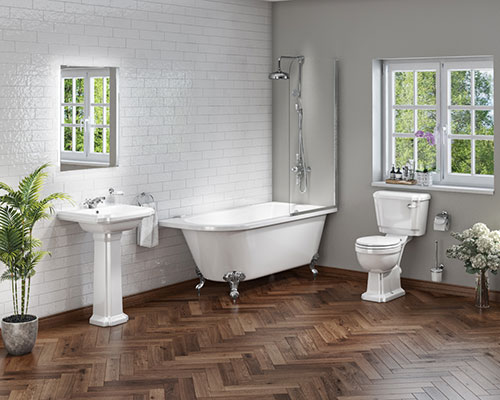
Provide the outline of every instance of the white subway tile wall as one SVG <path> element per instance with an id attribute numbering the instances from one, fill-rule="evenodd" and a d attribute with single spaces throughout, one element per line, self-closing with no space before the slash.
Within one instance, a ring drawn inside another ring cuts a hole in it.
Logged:
<path id="1" fill-rule="evenodd" d="M 271 7 L 269 3 L 250 0 L 0 0 L 0 180 L 15 185 L 25 175 L 44 162 L 53 163 L 45 193 L 59 191 L 68 192 L 78 204 L 85 198 L 106 194 L 109 187 L 125 191 L 124 202 L 133 203 L 135 195 L 143 191 L 152 193 L 158 203 L 160 218 L 268 201 L 271 196 L 271 83 L 266 79 L 271 67 Z M 58 167 L 59 131 L 59 74 L 61 65 L 90 66 L 114 66 L 120 68 L 120 167 L 61 172 Z M 35 235 L 43 240 L 44 248 L 53 252 L 39 266 L 37 275 L 32 279 L 31 312 L 41 317 L 92 304 L 93 284 L 93 243 L 91 235 L 83 232 L 77 224 L 64 223 L 53 218 L 40 224 Z M 180 231 L 160 229 L 160 246 L 151 250 L 135 246 L 135 232 L 125 233 L 122 240 L 122 253 L 124 296 L 194 278 L 194 264 Z M 0 284 L 0 316 L 12 312 L 9 282 Z"/>

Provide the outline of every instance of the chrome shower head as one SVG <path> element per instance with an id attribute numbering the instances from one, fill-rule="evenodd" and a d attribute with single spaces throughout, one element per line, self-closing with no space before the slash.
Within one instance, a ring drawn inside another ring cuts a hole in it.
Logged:
<path id="1" fill-rule="evenodd" d="M 280 68 L 278 70 L 269 74 L 269 79 L 274 80 L 288 80 L 289 78 L 289 73 L 288 75 L 285 71 L 284 73 Z"/>
<path id="2" fill-rule="evenodd" d="M 282 72 L 281 65 L 282 59 L 292 60 L 291 61 L 292 64 L 295 60 L 296 61 L 300 64 L 300 70 L 299 74 L 301 74 L 301 67 L 304 62 L 305 58 L 304 56 L 280 56 L 278 59 L 278 67 L 277 71 L 270 73 L 268 77 L 272 80 L 289 80 L 290 78 L 290 74 L 283 71 Z M 300 97 L 300 82 L 298 92 Z"/>

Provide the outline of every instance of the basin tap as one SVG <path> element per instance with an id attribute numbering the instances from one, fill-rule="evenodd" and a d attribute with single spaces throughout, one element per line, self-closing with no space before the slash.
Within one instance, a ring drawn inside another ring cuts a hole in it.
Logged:
<path id="1" fill-rule="evenodd" d="M 105 199 L 105 197 L 104 196 L 100 196 L 92 199 L 86 199 L 83 204 L 84 207 L 87 208 L 92 209 L 96 208 L 99 203 L 103 203 Z"/>

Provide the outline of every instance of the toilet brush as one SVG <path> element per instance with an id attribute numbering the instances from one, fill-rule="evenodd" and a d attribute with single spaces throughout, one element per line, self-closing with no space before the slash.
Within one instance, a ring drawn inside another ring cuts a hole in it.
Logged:
<path id="1" fill-rule="evenodd" d="M 431 278 L 433 282 L 442 282 L 442 277 L 444 268 L 444 264 L 439 264 L 438 260 L 439 256 L 439 247 L 437 239 L 435 242 L 435 267 L 431 269 Z"/>

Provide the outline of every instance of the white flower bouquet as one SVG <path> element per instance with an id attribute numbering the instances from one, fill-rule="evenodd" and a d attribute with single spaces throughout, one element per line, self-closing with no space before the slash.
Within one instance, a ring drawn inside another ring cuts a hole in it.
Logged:
<path id="1" fill-rule="evenodd" d="M 500 264 L 500 231 L 490 231 L 488 227 L 482 223 L 476 223 L 470 228 L 465 230 L 461 233 L 452 232 L 451 236 L 461 242 L 460 244 L 451 246 L 446 252 L 448 258 L 454 258 L 463 261 L 467 272 L 473 274 L 490 271 L 494 274 L 497 274 Z"/>

